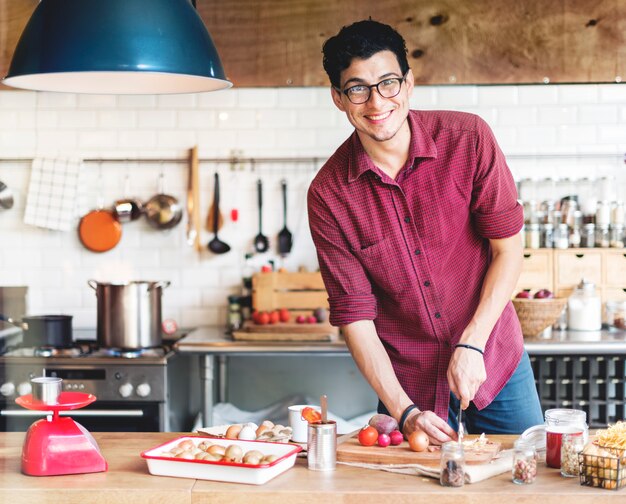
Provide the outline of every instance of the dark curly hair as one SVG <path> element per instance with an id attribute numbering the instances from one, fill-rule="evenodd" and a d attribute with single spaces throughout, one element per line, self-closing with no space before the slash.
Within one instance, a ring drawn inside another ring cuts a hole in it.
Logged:
<path id="1" fill-rule="evenodd" d="M 403 75 L 408 71 L 407 50 L 404 39 L 395 29 L 388 25 L 369 19 L 356 22 L 341 29 L 338 34 L 328 39 L 323 45 L 323 65 L 332 85 L 336 87 L 340 87 L 340 75 L 342 71 L 349 67 L 354 58 L 366 59 L 381 51 L 388 50 L 392 51 L 396 56 Z"/>

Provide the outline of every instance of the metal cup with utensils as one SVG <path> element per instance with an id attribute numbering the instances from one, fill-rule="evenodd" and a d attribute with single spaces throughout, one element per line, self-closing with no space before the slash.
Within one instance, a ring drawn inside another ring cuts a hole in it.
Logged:
<path id="1" fill-rule="evenodd" d="M 58 404 L 58 398 L 62 391 L 62 379 L 54 377 L 37 377 L 31 379 L 32 393 L 33 402 L 39 402 L 46 405 L 54 405 Z"/>
<path id="2" fill-rule="evenodd" d="M 308 468 L 312 470 L 321 471 L 332 471 L 336 469 L 337 435 L 337 427 L 335 421 L 328 421 L 324 422 L 308 423 L 307 450 Z"/>

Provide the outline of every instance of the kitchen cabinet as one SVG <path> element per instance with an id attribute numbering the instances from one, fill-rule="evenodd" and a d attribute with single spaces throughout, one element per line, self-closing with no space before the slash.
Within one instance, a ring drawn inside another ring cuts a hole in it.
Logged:
<path id="1" fill-rule="evenodd" d="M 553 291 L 558 297 L 568 297 L 582 278 L 594 282 L 603 302 L 610 300 L 621 300 L 626 299 L 626 249 L 578 248 L 574 249 L 525 249 L 522 271 L 514 293 L 524 289 L 536 290 L 542 288 L 546 288 Z"/>

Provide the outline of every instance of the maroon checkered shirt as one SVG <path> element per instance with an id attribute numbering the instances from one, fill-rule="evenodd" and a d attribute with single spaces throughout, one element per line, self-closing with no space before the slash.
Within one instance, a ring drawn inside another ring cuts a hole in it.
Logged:
<path id="1" fill-rule="evenodd" d="M 488 125 L 476 115 L 445 111 L 409 111 L 411 142 L 407 162 L 394 181 L 372 163 L 355 132 L 338 149 L 321 169 L 310 186 L 308 194 L 309 222 L 330 304 L 330 322 L 337 326 L 361 320 L 373 320 L 379 336 L 391 359 L 395 373 L 406 392 L 420 409 L 433 411 L 446 420 L 448 415 L 449 389 L 446 374 L 453 349 L 476 310 L 483 281 L 491 260 L 489 239 L 509 237 L 519 232 L 523 223 L 523 213 L 511 173 Z M 507 382 L 520 360 L 523 349 L 521 329 L 513 307 L 509 301 L 490 335 L 484 354 L 487 379 L 477 392 L 474 402 L 479 409 L 488 405 Z"/>

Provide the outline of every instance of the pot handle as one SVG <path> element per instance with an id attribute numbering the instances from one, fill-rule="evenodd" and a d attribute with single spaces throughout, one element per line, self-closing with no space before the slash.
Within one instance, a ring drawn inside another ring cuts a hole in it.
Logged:
<path id="1" fill-rule="evenodd" d="M 98 282 L 95 280 L 91 279 L 87 281 L 87 284 L 95 291 L 97 290 L 97 286 Z"/>
<path id="2" fill-rule="evenodd" d="M 148 287 L 148 291 L 155 289 L 160 288 L 164 289 L 170 286 L 171 282 L 169 281 L 158 281 Z"/>
<path id="3" fill-rule="evenodd" d="M 0 321 L 3 321 L 8 323 L 9 324 L 19 328 L 23 330 L 28 330 L 28 324 L 22 322 L 11 318 L 2 314 L 0 314 Z"/>

